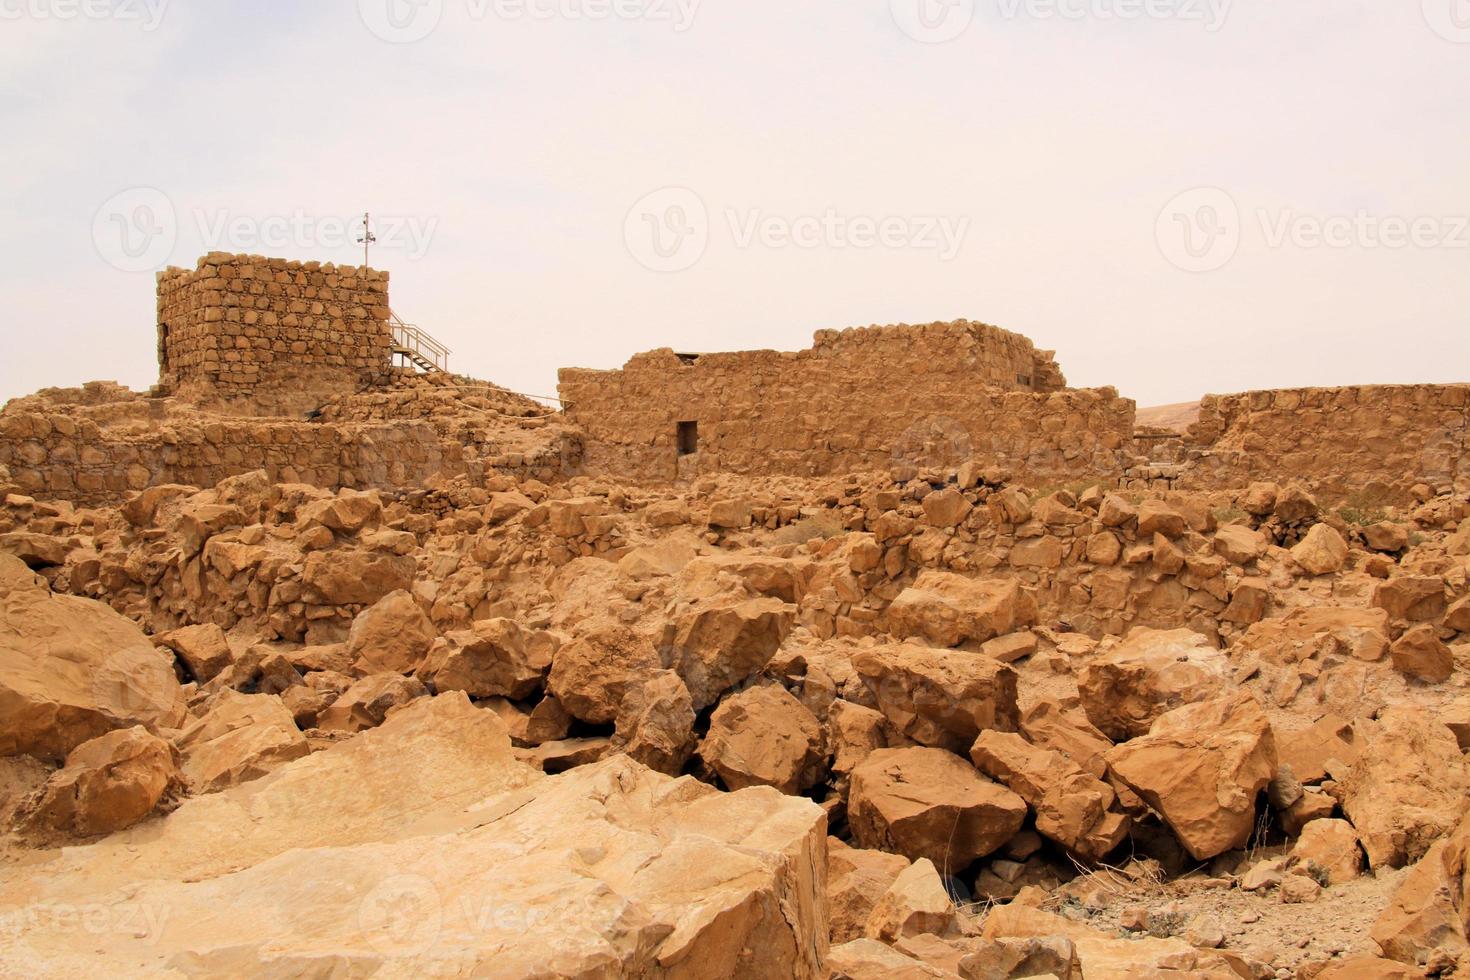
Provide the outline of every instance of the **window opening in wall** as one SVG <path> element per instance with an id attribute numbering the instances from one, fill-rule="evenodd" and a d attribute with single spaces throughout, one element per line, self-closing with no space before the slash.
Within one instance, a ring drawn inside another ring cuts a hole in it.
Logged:
<path id="1" fill-rule="evenodd" d="M 682 421 L 678 423 L 677 436 L 678 456 L 683 457 L 698 453 L 698 421 Z"/>
<path id="2" fill-rule="evenodd" d="M 1032 384 L 1032 378 L 1026 375 L 1018 374 L 1017 377 L 1017 381 L 1021 386 L 1030 387 Z"/>

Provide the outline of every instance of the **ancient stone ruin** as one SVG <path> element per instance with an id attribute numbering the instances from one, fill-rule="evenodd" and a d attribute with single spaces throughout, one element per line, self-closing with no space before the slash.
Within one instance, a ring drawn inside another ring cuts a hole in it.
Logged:
<path id="1" fill-rule="evenodd" d="M 158 277 L 159 384 L 141 393 L 104 381 L 14 399 L 0 413 L 0 971 L 17 976 L 337 976 L 1011 978 L 1387 978 L 1461 975 L 1470 968 L 1470 761 L 1470 480 L 1464 453 L 1470 386 L 1367 386 L 1206 396 L 1188 423 L 1159 428 L 1115 389 L 1070 389 L 1054 356 L 1017 334 L 978 322 L 824 330 L 804 352 L 639 353 L 620 370 L 562 370 L 559 407 L 447 370 L 444 347 L 394 315 L 385 272 L 214 253 Z"/>

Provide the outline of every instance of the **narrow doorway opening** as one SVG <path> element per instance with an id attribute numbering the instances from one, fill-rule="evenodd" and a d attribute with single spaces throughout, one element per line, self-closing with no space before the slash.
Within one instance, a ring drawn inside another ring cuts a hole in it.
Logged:
<path id="1" fill-rule="evenodd" d="M 698 421 L 679 421 L 677 428 L 677 440 L 678 456 L 683 457 L 696 454 L 698 450 Z"/>

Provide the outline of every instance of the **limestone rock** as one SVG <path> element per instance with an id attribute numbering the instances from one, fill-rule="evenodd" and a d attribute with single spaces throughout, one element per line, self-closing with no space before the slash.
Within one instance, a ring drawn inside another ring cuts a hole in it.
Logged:
<path id="1" fill-rule="evenodd" d="M 688 690 L 679 676 L 671 671 L 657 671 L 648 679 L 625 688 L 616 719 L 616 732 L 611 747 L 656 771 L 678 776 L 694 751 L 696 739 L 694 731 L 695 715 Z"/>
<path id="2" fill-rule="evenodd" d="M 1454 656 L 1449 647 L 1439 640 L 1435 627 L 1429 624 L 1422 624 L 1405 632 L 1390 648 L 1392 663 L 1395 669 L 1406 676 L 1430 683 L 1438 683 L 1448 680 L 1454 671 Z"/>
<path id="3" fill-rule="evenodd" d="M 1210 701 L 1187 705 L 1163 715 L 1155 722 L 1149 734 L 1114 748 L 1107 756 L 1111 771 L 1159 813 L 1195 860 L 1207 860 L 1247 842 L 1254 826 L 1257 797 L 1276 774 L 1277 758 L 1271 726 L 1258 702 L 1247 693 L 1240 692 Z"/>
<path id="4" fill-rule="evenodd" d="M 1174 508 L 1158 500 L 1145 500 L 1139 505 L 1137 534 L 1141 538 L 1151 537 L 1157 533 L 1170 540 L 1181 537 L 1188 526 L 1184 515 Z"/>
<path id="5" fill-rule="evenodd" d="M 911 866 L 905 857 L 874 850 L 867 850 L 850 847 L 838 839 L 828 837 L 828 875 L 827 894 L 830 911 L 830 928 L 831 942 L 836 945 L 862 937 L 875 907 L 901 873 Z"/>
<path id="6" fill-rule="evenodd" d="M 1245 566 L 1258 559 L 1266 552 L 1267 544 L 1264 534 L 1241 525 L 1227 525 L 1217 530 L 1212 546 L 1216 554 L 1237 565 Z"/>
<path id="7" fill-rule="evenodd" d="M 183 693 L 174 674 L 170 656 L 157 650 L 137 626 L 101 603 L 76 597 L 55 595 L 15 557 L 0 554 L 0 755 L 29 754 L 60 760 L 73 749 L 113 729 L 141 725 L 152 730 L 178 727 L 187 715 Z"/>
<path id="8" fill-rule="evenodd" d="M 292 713 L 278 696 L 266 694 L 246 695 L 228 689 L 215 697 L 204 717 L 185 728 L 176 743 L 183 756 L 183 770 L 195 794 L 209 793 L 260 777 L 284 763 L 308 754 L 309 748 L 305 737 L 297 727 Z"/>
<path id="9" fill-rule="evenodd" d="M 953 874 L 1001 847 L 1020 829 L 1027 811 L 1024 801 L 1014 793 L 982 777 L 970 764 L 943 749 L 919 748 L 877 750 L 853 771 L 848 816 L 854 837 L 862 847 L 896 852 L 914 860 L 926 858 Z"/>
<path id="10" fill-rule="evenodd" d="M 428 695 L 428 690 L 419 680 L 392 673 L 370 675 L 356 682 L 339 696 L 331 705 L 318 716 L 317 727 L 323 731 L 360 732 L 383 724 L 391 710 Z"/>
<path id="11" fill-rule="evenodd" d="M 1207 637 L 1186 629 L 1163 631 L 1136 627 L 1119 646 L 1084 667 L 1077 680 L 1085 712 L 1093 724 L 1111 739 L 1124 740 L 1148 733 L 1155 720 L 1172 709 L 1220 695 L 1229 685 L 1228 660 Z"/>
<path id="12" fill-rule="evenodd" d="M 683 614 L 666 626 L 661 645 L 662 665 L 676 671 L 688 686 L 695 709 L 701 710 L 715 702 L 724 691 L 752 677 L 766 665 L 785 639 L 794 618 L 794 607 L 777 599 L 761 598 L 748 600 L 728 599 L 719 600 Z"/>
<path id="13" fill-rule="evenodd" d="M 905 645 L 876 647 L 854 655 L 852 665 L 880 709 L 897 731 L 921 745 L 946 749 L 957 754 L 966 752 L 982 730 L 1015 731 L 1019 722 L 1017 703 L 1017 675 L 1013 669 L 984 654 Z"/>
<path id="14" fill-rule="evenodd" d="M 1328 886 L 1338 885 L 1359 877 L 1362 872 L 1363 860 L 1356 833 L 1351 824 L 1343 820 L 1321 819 L 1310 822 L 1304 827 L 1288 858 L 1287 871 L 1300 868 Z"/>
<path id="15" fill-rule="evenodd" d="M 564 645 L 554 654 L 547 686 L 573 716 L 587 723 L 604 724 L 615 720 L 627 692 L 652 672 L 661 669 L 663 665 L 653 644 L 630 628 L 613 623 L 602 622 L 593 624 L 571 642 Z"/>
<path id="16" fill-rule="evenodd" d="M 860 938 L 832 947 L 829 960 L 832 980 L 955 980 L 956 975 L 949 971 L 929 965 L 877 940 Z"/>
<path id="17" fill-rule="evenodd" d="M 1111 812 L 1117 796 L 1107 784 L 1085 772 L 1061 753 L 1033 746 L 1016 734 L 988 731 L 981 733 L 969 754 L 977 769 L 1016 792 L 1036 812 L 1036 830 L 1080 857 L 1099 861 L 1123 841 L 1132 823 L 1126 815 Z"/>
<path id="18" fill-rule="evenodd" d="M 148 871 L 126 884 L 108 874 L 106 855 L 81 855 L 72 875 L 53 869 L 29 885 L 38 900 L 58 903 L 78 897 L 83 874 L 97 901 L 115 902 L 114 892 L 99 890 L 98 874 L 145 907 L 172 910 L 162 934 L 112 937 L 106 952 L 113 974 L 131 975 L 167 969 L 225 975 L 316 975 L 338 971 L 347 956 L 357 969 L 380 975 L 426 975 L 441 970 L 450 950 L 455 971 L 465 975 L 546 976 L 788 977 L 809 980 L 825 977 L 828 944 L 824 894 L 825 818 L 819 806 L 763 788 L 725 795 L 685 777 L 674 781 L 621 757 L 519 789 L 454 803 L 442 796 L 428 797 L 420 832 L 408 832 L 410 810 L 389 810 L 377 816 L 398 828 L 389 836 L 353 846 L 313 846 L 327 834 L 338 836 L 355 815 L 347 798 L 326 796 L 319 808 L 347 811 L 307 839 L 286 837 L 270 859 L 232 839 L 217 842 L 221 858 L 240 870 L 210 879 L 179 875 L 177 863 L 158 859 L 163 840 L 147 842 L 136 857 Z M 17 936 L 36 972 L 76 975 L 97 958 L 51 917 L 26 917 Z M 390 772 L 401 780 L 412 767 L 483 769 L 491 759 L 451 767 L 399 749 Z M 0 910 L 8 911 L 25 898 L 0 884 Z M 292 765 L 326 760 L 354 742 Z"/>
<path id="19" fill-rule="evenodd" d="M 1114 744 L 1090 722 L 1084 711 L 1074 708 L 1065 708 L 1056 700 L 1042 698 L 1035 701 L 1021 716 L 1020 731 L 1030 744 L 1059 752 L 1084 771 L 1100 779 L 1107 775 L 1106 754 Z"/>
<path id="20" fill-rule="evenodd" d="M 955 647 L 968 640 L 980 643 L 1034 624 L 1037 619 L 1036 603 L 1015 580 L 980 580 L 942 571 L 924 570 L 912 585 L 894 599 L 886 613 L 889 629 L 899 638 L 921 637 L 937 647 Z"/>
<path id="21" fill-rule="evenodd" d="M 1455 829 L 1464 813 L 1464 800 L 1470 793 L 1470 771 L 1449 728 L 1411 707 L 1391 707 L 1381 712 L 1376 723 L 1360 723 L 1359 754 L 1341 785 L 1343 811 L 1359 835 L 1371 868 L 1400 867 L 1419 860 L 1435 842 Z"/>
<path id="22" fill-rule="evenodd" d="M 1453 839 L 1441 840 L 1433 845 L 1402 881 L 1373 925 L 1371 935 L 1387 958 L 1414 965 L 1427 962 L 1432 955 L 1441 950 L 1456 958 L 1470 953 L 1464 911 L 1464 846 L 1464 830 L 1460 828 Z"/>
<path id="23" fill-rule="evenodd" d="M 476 622 L 470 629 L 452 632 L 435 642 L 418 672 L 418 678 L 438 692 L 462 691 L 473 697 L 504 697 L 513 700 L 526 700 L 542 688 L 550 663 L 550 657 L 542 653 L 518 624 L 508 619 L 490 619 Z"/>
<path id="24" fill-rule="evenodd" d="M 406 674 L 414 672 L 422 663 L 437 635 L 432 623 L 408 591 L 399 590 L 390 593 L 363 611 L 354 619 L 346 643 L 347 652 L 362 673 L 394 672 Z"/>
<path id="25" fill-rule="evenodd" d="M 73 749 L 66 758 L 64 767 L 52 775 L 21 818 L 26 827 L 54 831 L 69 835 L 90 836 L 118 832 L 144 819 L 168 796 L 182 790 L 183 780 L 178 767 L 178 753 L 164 740 L 139 727 L 112 730 Z"/>
<path id="26" fill-rule="evenodd" d="M 195 681 L 202 684 L 211 680 L 232 663 L 233 655 L 224 632 L 218 625 L 212 623 L 186 627 L 160 634 L 154 638 L 155 643 L 172 651 L 185 666 Z"/>
<path id="27" fill-rule="evenodd" d="M 1369 662 L 1381 659 L 1388 647 L 1389 616 L 1382 610 L 1327 606 L 1313 606 L 1293 609 L 1283 616 L 1264 620 L 1251 626 L 1231 647 L 1232 655 L 1255 654 L 1272 664 L 1293 665 L 1309 660 L 1338 656 Z"/>
<path id="28" fill-rule="evenodd" d="M 878 901 L 866 924 L 865 937 L 892 944 L 901 938 L 923 935 L 945 936 L 958 934 L 960 930 L 958 913 L 932 862 L 927 859 L 919 859 L 901 872 Z"/>
<path id="29" fill-rule="evenodd" d="M 759 785 L 771 786 L 789 795 L 800 793 L 814 786 L 821 777 L 825 760 L 821 727 L 815 716 L 782 686 L 767 683 L 724 698 L 711 717 L 709 732 L 699 750 L 700 756 L 732 791 Z"/>
<path id="30" fill-rule="evenodd" d="M 1320 523 L 1313 526 L 1298 544 L 1291 549 L 1292 556 L 1298 565 L 1312 575 L 1324 575 L 1339 571 L 1345 563 L 1348 552 L 1348 545 L 1339 532 L 1329 525 Z"/>
<path id="31" fill-rule="evenodd" d="M 1401 575 L 1375 585 L 1371 604 L 1386 611 L 1393 619 L 1412 623 L 1439 620 L 1446 611 L 1445 582 L 1441 577 L 1424 575 Z"/>
<path id="32" fill-rule="evenodd" d="M 311 553 L 307 556 L 302 573 L 302 582 L 309 598 L 321 605 L 371 605 L 392 592 L 411 589 L 416 573 L 416 565 L 412 557 L 392 555 L 361 549 L 348 549 Z"/>

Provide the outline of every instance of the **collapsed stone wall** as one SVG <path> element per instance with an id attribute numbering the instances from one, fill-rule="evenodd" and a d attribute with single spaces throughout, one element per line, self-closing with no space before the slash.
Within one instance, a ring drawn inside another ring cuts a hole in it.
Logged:
<path id="1" fill-rule="evenodd" d="M 634 479 L 667 480 L 704 473 L 824 475 L 909 464 L 919 468 L 954 466 L 971 459 L 1008 468 L 1018 478 L 1049 482 L 1121 472 L 1117 453 L 1132 433 L 1134 405 L 1111 389 L 1068 390 L 1051 352 L 1038 351 L 1027 338 L 990 326 L 964 322 L 819 332 L 812 349 L 794 353 L 767 351 L 690 355 L 664 349 L 634 356 L 621 371 L 566 369 L 560 373 L 560 392 L 569 420 L 586 430 L 588 469 Z"/>
<path id="2" fill-rule="evenodd" d="M 1470 486 L 1470 467 L 1465 457 L 1467 431 L 1470 427 L 1470 385 L 1388 385 L 1270 390 L 1204 398 L 1199 419 L 1185 439 L 1186 459 L 1179 471 L 1178 485 L 1185 488 L 1241 487 L 1255 481 L 1299 482 L 1326 496 L 1401 503 L 1415 484 L 1462 490 Z"/>
<path id="3" fill-rule="evenodd" d="M 244 415 L 300 415 L 315 408 L 332 395 L 386 381 L 391 367 L 391 332 L 389 328 L 388 273 L 368 268 L 211 252 L 192 270 L 172 267 L 158 274 L 158 350 L 161 386 L 200 404 L 213 405 Z"/>

